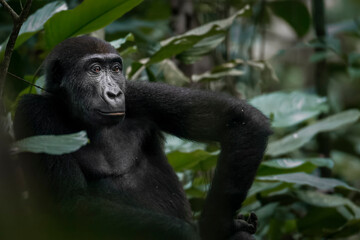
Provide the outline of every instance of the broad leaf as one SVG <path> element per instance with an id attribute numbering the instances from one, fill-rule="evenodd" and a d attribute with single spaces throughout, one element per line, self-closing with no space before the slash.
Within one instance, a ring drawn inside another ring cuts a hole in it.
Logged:
<path id="1" fill-rule="evenodd" d="M 88 139 L 85 130 L 77 133 L 72 134 L 60 135 L 43 135 L 35 136 L 23 139 L 14 143 L 12 150 L 15 153 L 27 152 L 38 153 L 45 153 L 55 155 L 59 155 L 69 153 L 76 151 L 80 148 L 88 143 Z"/>
<path id="2" fill-rule="evenodd" d="M 134 37 L 132 33 L 127 34 L 124 38 L 122 38 L 118 39 L 110 42 L 110 43 L 113 47 L 117 49 L 119 48 L 125 43 L 129 41 L 134 41 Z"/>
<path id="3" fill-rule="evenodd" d="M 237 17 L 242 16 L 246 14 L 250 8 L 247 5 L 244 9 L 240 10 L 230 17 L 226 19 L 214 21 L 193 29 L 183 34 L 172 37 L 167 39 L 160 42 L 160 47 L 150 58 L 144 59 L 142 64 L 148 66 L 150 65 L 179 54 L 193 47 L 199 43 L 196 48 L 200 51 L 199 56 L 203 54 L 203 48 L 212 49 L 214 44 L 206 45 L 208 46 L 204 47 L 205 42 L 200 43 L 202 40 L 207 39 L 216 38 L 221 35 L 225 36 L 226 31 L 232 24 Z M 130 73 L 128 74 L 129 78 L 133 79 L 140 74 L 138 73 L 142 71 L 146 68 L 132 68 Z M 219 43 L 217 40 L 212 43 L 218 42 L 214 45 Z M 210 45 L 213 46 L 209 48 Z"/>
<path id="4" fill-rule="evenodd" d="M 100 1 L 96 0 L 87 0 L 82 2 L 79 6 L 71 10 L 60 12 L 50 19 L 45 25 L 45 37 L 47 44 L 50 49 L 65 39 L 75 36 L 88 33 L 101 28 L 109 24 L 123 15 L 142 2 L 142 0 L 104 0 Z"/>
<path id="5" fill-rule="evenodd" d="M 359 119 L 360 115 L 359 110 L 349 110 L 334 115 L 326 118 L 316 123 L 301 129 L 298 131 L 279 140 L 273 142 L 268 145 L 267 154 L 273 156 L 278 156 L 295 150 L 303 146 L 313 138 L 317 133 L 331 131 L 338 129 L 347 125 L 355 122 Z"/>
<path id="6" fill-rule="evenodd" d="M 177 58 L 186 64 L 191 64 L 195 62 L 212 50 L 216 48 L 225 38 L 225 34 L 222 33 L 220 34 L 209 37 L 203 39 L 194 45 L 194 46 L 178 55 Z"/>
<path id="7" fill-rule="evenodd" d="M 351 210 L 354 215 L 354 217 L 360 219 L 360 208 L 351 201 L 350 200 L 340 196 L 336 195 L 330 195 L 319 192 L 311 191 L 302 191 L 298 190 L 300 191 L 296 191 L 296 195 L 304 202 L 305 202 L 314 206 L 323 207 L 334 207 L 345 206 L 349 208 Z"/>
<path id="8" fill-rule="evenodd" d="M 272 1 L 267 4 L 274 13 L 276 15 L 286 21 L 293 29 L 299 37 L 303 37 L 310 29 L 311 19 L 310 14 L 306 6 L 303 2 L 299 1 Z"/>
<path id="9" fill-rule="evenodd" d="M 67 6 L 65 2 L 61 1 L 55 1 L 57 2 L 52 2 L 46 5 L 42 8 L 38 10 L 27 19 L 22 26 L 19 33 L 14 49 L 18 47 L 35 34 L 39 31 L 43 29 L 44 24 L 56 13 L 60 12 L 61 11 L 67 10 Z M 4 43 L 0 45 L 0 50 L 2 54 L 5 49 L 8 39 L 4 42 Z"/>
<path id="10" fill-rule="evenodd" d="M 241 10 L 240 10 L 230 17 L 226 19 L 211 22 L 191 30 L 181 35 L 178 35 L 165 40 L 160 43 L 161 47 L 150 59 L 149 64 L 154 63 L 178 54 L 192 47 L 203 39 L 215 36 L 219 34 L 224 34 L 225 32 L 231 25 L 236 18 L 247 13 L 249 6 L 248 6 Z"/>
<path id="11" fill-rule="evenodd" d="M 266 181 L 283 182 L 311 186 L 317 188 L 321 190 L 331 190 L 337 187 L 342 188 L 343 188 L 354 191 L 360 191 L 358 189 L 351 187 L 345 183 L 339 180 L 332 178 L 322 178 L 312 175 L 304 173 L 292 173 L 288 174 L 284 174 L 267 176 L 260 176 L 256 178 L 257 180 L 262 181 Z"/>
<path id="12" fill-rule="evenodd" d="M 182 86 L 190 82 L 190 79 L 184 75 L 184 73 L 178 68 L 174 62 L 168 59 L 164 60 L 158 64 L 159 68 L 159 72 L 160 71 L 163 73 L 164 77 L 166 83 L 177 86 Z"/>
<path id="13" fill-rule="evenodd" d="M 334 164 L 331 159 L 321 158 L 309 158 L 307 159 L 276 159 L 263 162 L 260 166 L 257 173 L 258 176 L 271 175 L 286 173 L 301 172 L 306 172 L 310 173 L 318 167 L 325 167 L 332 168 Z"/>
<path id="14" fill-rule="evenodd" d="M 283 92 L 274 92 L 276 93 L 265 94 L 250 100 L 250 104 L 261 110 L 263 113 L 272 119 L 272 127 L 287 127 L 296 125 L 309 119 L 317 116 L 321 113 L 328 111 L 328 107 L 326 98 L 300 92 L 285 93 Z"/>
<path id="15" fill-rule="evenodd" d="M 207 170 L 212 167 L 216 164 L 217 157 L 217 153 L 211 153 L 201 150 L 197 150 L 195 151 L 190 153 L 186 153 L 177 151 L 172 152 L 166 155 L 170 164 L 174 169 L 175 171 L 194 170 Z M 198 165 L 203 161 L 207 162 L 208 160 L 210 163 L 203 165 L 205 166 Z"/>

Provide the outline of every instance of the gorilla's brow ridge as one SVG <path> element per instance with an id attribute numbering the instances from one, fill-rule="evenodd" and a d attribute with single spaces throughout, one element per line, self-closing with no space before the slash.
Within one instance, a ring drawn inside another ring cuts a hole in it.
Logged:
<path id="1" fill-rule="evenodd" d="M 120 62 L 122 65 L 122 59 L 119 55 L 112 53 L 105 53 L 103 54 L 92 54 L 86 55 L 80 60 L 85 62 L 88 61 L 93 61 L 91 60 L 99 61 L 103 61 Z"/>

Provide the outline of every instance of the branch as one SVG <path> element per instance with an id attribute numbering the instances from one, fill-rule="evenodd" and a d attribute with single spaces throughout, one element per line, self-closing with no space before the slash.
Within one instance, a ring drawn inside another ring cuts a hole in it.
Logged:
<path id="1" fill-rule="evenodd" d="M 19 16 L 16 13 L 5 1 L 6 0 L 0 0 L 1 3 L 4 7 L 9 12 L 13 19 L 13 28 L 11 33 L 5 50 L 4 57 L 3 61 L 0 64 L 0 115 L 4 115 L 5 111 L 5 109 L 3 103 L 3 95 L 5 82 L 11 58 L 19 32 L 22 26 L 29 14 L 31 5 L 33 1 L 34 0 L 27 0 L 24 7 Z"/>
<path id="2" fill-rule="evenodd" d="M 18 15 L 8 4 L 5 0 L 0 0 L 1 3 L 4 7 L 9 13 L 12 17 L 14 22 L 17 22 L 19 20 L 19 16 Z"/>

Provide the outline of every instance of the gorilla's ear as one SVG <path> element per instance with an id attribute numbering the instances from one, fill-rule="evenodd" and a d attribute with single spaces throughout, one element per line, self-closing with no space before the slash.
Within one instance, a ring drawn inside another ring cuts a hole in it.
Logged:
<path id="1" fill-rule="evenodd" d="M 46 90 L 52 91 L 56 91 L 56 89 L 60 86 L 61 82 L 62 79 L 64 75 L 64 71 L 63 67 L 62 67 L 59 59 L 54 59 L 49 61 L 48 61 L 45 66 L 46 72 L 45 71 L 46 77 L 45 84 Z"/>

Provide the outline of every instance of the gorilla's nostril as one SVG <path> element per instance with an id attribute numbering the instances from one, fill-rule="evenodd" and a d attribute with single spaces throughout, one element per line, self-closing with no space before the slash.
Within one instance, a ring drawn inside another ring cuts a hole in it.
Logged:
<path id="1" fill-rule="evenodd" d="M 106 94 L 109 99 L 114 99 L 120 96 L 121 95 L 121 91 L 116 92 L 118 93 L 111 91 L 107 91 Z"/>

